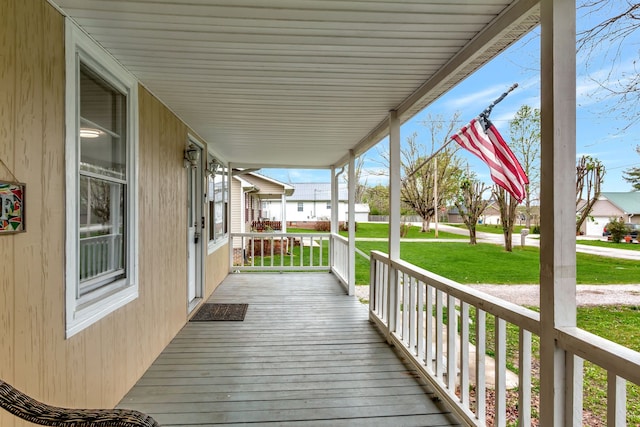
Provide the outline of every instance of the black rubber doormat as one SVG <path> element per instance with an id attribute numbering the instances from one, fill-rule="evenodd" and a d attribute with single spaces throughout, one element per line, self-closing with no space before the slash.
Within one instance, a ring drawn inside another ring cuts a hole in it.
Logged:
<path id="1" fill-rule="evenodd" d="M 243 321 L 248 308 L 248 304 L 231 304 L 209 303 L 205 303 L 189 321 Z"/>

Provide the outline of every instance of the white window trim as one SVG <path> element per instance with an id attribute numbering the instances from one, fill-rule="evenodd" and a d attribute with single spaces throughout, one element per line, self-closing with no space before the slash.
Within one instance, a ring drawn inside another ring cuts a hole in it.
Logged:
<path id="1" fill-rule="evenodd" d="M 138 189 L 138 84 L 136 78 L 129 73 L 112 57 L 77 27 L 71 20 L 67 19 L 65 24 L 66 38 L 66 143 L 65 147 L 66 175 L 66 267 L 65 275 L 66 283 L 66 337 L 69 338 L 121 307 L 138 298 Z M 79 80 L 78 63 L 80 59 L 119 89 L 127 94 L 127 190 L 128 194 L 127 201 L 127 277 L 102 289 L 99 295 L 86 303 L 76 297 L 79 282 L 78 263 L 79 252 L 78 237 L 79 218 L 78 209 L 79 180 L 78 171 L 79 137 L 79 114 L 78 110 L 79 98 L 78 84 Z"/>
<path id="2" fill-rule="evenodd" d="M 230 221 L 229 216 L 229 209 L 227 209 L 225 221 L 227 221 L 227 232 L 221 237 L 215 240 L 208 240 L 207 249 L 207 255 L 210 255 L 219 249 L 228 244 L 229 240 Z M 229 169 L 229 164 L 210 149 L 207 152 L 207 166 L 211 160 L 216 160 L 224 164 L 227 169 Z M 231 184 L 229 181 L 230 173 L 225 178 L 226 182 L 227 204 L 230 205 L 230 188 Z M 207 239 L 210 234 L 210 230 L 207 229 Z M 210 224 L 210 219 L 207 217 L 207 224 Z M 209 215 L 209 211 L 207 208 L 207 215 Z M 207 203 L 211 202 L 207 198 Z"/>

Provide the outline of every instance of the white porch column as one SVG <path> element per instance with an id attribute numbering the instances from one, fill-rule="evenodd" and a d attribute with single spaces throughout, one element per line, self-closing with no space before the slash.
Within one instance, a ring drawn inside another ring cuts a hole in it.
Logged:
<path id="1" fill-rule="evenodd" d="M 577 365 L 566 360 L 566 354 L 555 344 L 555 327 L 572 327 L 576 325 L 576 271 L 575 228 L 576 94 L 575 52 L 576 48 L 575 22 L 576 10 L 575 0 L 541 0 L 541 227 L 540 256 L 541 359 L 540 426 L 572 426 L 572 401 L 581 400 L 580 393 L 573 395 L 566 382 L 574 378 L 573 366 Z M 577 425 L 581 425 L 581 420 L 577 420 Z"/>
<path id="2" fill-rule="evenodd" d="M 348 237 L 349 241 L 348 254 L 349 258 L 348 263 L 348 293 L 350 296 L 355 295 L 355 193 L 356 189 L 355 174 L 355 156 L 353 150 L 349 150 L 349 157 L 348 182 Z"/>
<path id="3" fill-rule="evenodd" d="M 401 183 L 400 178 L 401 159 L 400 150 L 400 123 L 397 115 L 397 111 L 393 110 L 389 112 L 389 147 L 390 151 L 389 192 L 389 245 L 388 252 L 391 260 L 398 260 L 400 257 L 400 187 Z M 387 312 L 389 317 L 389 334 L 395 332 L 397 320 L 396 318 L 397 294 L 397 274 L 394 268 L 389 268 L 389 304 Z"/>
<path id="4" fill-rule="evenodd" d="M 339 173 L 337 176 L 335 166 L 332 166 L 331 171 L 331 234 L 337 234 L 339 230 L 339 194 L 338 179 Z"/>
<path id="5" fill-rule="evenodd" d="M 330 182 L 331 188 L 330 198 L 331 200 L 331 220 L 330 231 L 332 236 L 338 234 L 339 229 L 338 224 L 338 188 L 337 184 L 338 182 L 336 174 L 336 170 L 335 166 L 331 166 L 331 178 Z M 331 248 L 329 253 L 330 261 L 330 265 L 332 269 L 335 265 L 335 243 L 332 237 L 331 244 L 330 242 Z"/>
<path id="6" fill-rule="evenodd" d="M 287 225 L 286 210 L 287 204 L 286 195 L 284 192 L 281 197 L 281 212 L 282 224 L 282 228 L 281 232 L 286 234 L 287 230 Z"/>

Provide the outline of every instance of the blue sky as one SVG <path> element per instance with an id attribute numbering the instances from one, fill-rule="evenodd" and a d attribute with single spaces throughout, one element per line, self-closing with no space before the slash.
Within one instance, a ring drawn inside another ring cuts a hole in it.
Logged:
<path id="1" fill-rule="evenodd" d="M 472 119 L 513 84 L 518 82 L 518 87 L 493 109 L 490 119 L 509 143 L 509 122 L 521 105 L 528 105 L 536 108 L 540 107 L 539 46 L 539 31 L 537 30 L 522 39 L 464 81 L 401 127 L 401 141 L 405 141 L 407 137 L 416 132 L 421 143 L 430 145 L 429 129 L 422 124 L 428 115 L 441 115 L 446 122 L 457 112 L 461 113 L 457 129 Z M 628 122 L 609 109 L 616 101 L 603 98 L 603 92 L 592 79 L 608 73 L 624 78 L 625 73 L 633 72 L 634 63 L 638 58 L 640 41 L 636 33 L 626 40 L 617 62 L 613 60 L 610 45 L 604 44 L 602 49 L 591 56 L 588 71 L 585 66 L 586 56 L 580 53 L 577 59 L 577 155 L 588 154 L 602 161 L 606 168 L 602 191 L 632 191 L 631 185 L 622 179 L 623 171 L 627 168 L 640 165 L 640 157 L 634 149 L 640 143 L 640 123 L 624 129 Z M 284 182 L 329 182 L 330 172 L 322 170 L 263 169 L 262 173 Z M 373 172 L 367 179 L 367 184 L 385 183 L 386 178 L 374 174 L 381 167 L 377 153 L 388 148 L 388 141 L 384 139 L 367 153 L 364 168 Z M 480 179 L 490 184 L 488 167 L 466 151 L 460 149 L 459 154 Z M 578 10 L 578 30 L 601 20 L 604 15 L 594 16 L 585 16 Z M 611 9 L 602 12 L 609 15 Z M 638 112 L 631 111 L 637 116 Z"/>

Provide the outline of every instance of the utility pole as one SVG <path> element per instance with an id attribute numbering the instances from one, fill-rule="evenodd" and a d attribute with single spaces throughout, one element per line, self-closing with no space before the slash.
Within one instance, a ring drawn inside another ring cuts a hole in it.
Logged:
<path id="1" fill-rule="evenodd" d="M 435 225 L 435 238 L 438 238 L 438 182 L 438 173 L 437 156 L 434 156 L 434 203 Z"/>

